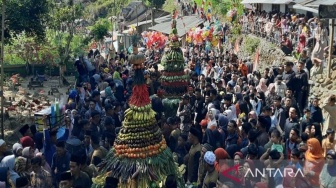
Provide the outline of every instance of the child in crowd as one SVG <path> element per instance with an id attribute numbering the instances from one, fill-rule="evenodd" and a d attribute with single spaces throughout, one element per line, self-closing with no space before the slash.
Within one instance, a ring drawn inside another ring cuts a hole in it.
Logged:
<path id="1" fill-rule="evenodd" d="M 271 139 L 272 143 L 271 150 L 276 150 L 281 153 L 283 152 L 283 147 L 281 143 L 281 133 L 277 130 L 275 128 L 271 134 Z"/>
<path id="2" fill-rule="evenodd" d="M 336 149 L 335 146 L 335 132 L 332 128 L 328 128 L 326 132 L 326 137 L 323 139 L 322 144 L 323 153 L 324 157 L 326 157 L 326 153 L 330 150 L 332 150 Z"/>

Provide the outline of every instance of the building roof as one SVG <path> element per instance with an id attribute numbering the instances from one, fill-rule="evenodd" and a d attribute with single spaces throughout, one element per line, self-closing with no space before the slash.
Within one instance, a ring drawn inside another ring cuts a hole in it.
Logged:
<path id="1" fill-rule="evenodd" d="M 318 14 L 318 9 L 313 8 L 309 7 L 299 4 L 294 4 L 296 5 L 293 5 L 294 10 L 295 9 L 307 11 L 312 12 Z"/>
<path id="2" fill-rule="evenodd" d="M 268 0 L 244 0 L 240 3 L 245 4 L 251 4 L 258 3 L 256 4 L 261 3 L 259 4 L 267 3 L 270 1 Z"/>
<path id="3" fill-rule="evenodd" d="M 204 21 L 204 20 L 197 16 L 184 16 L 181 20 L 181 17 L 180 16 L 177 20 L 176 28 L 177 27 L 178 36 L 184 36 L 191 28 L 196 27 L 203 23 Z M 170 34 L 172 29 L 171 28 L 171 22 L 169 21 L 167 21 L 149 28 L 149 30 L 152 30 L 161 32 L 165 34 Z"/>
<path id="4" fill-rule="evenodd" d="M 319 7 L 319 5 L 332 5 L 336 4 L 336 1 L 334 0 L 318 0 L 310 2 L 306 4 L 305 5 L 305 6 L 312 7 Z"/>
<path id="5" fill-rule="evenodd" d="M 157 25 L 158 24 L 172 20 L 171 19 L 171 15 L 169 13 L 165 12 L 162 13 L 164 16 L 157 18 L 154 19 L 154 21 Z M 133 21 L 132 24 L 131 24 L 126 27 L 131 27 L 131 25 L 135 25 L 142 26 L 140 25 L 150 24 L 152 22 L 150 18 L 149 20 L 148 18 L 152 17 L 150 16 L 152 15 L 147 15 L 146 19 L 147 17 L 147 20 L 142 21 L 137 23 Z"/>

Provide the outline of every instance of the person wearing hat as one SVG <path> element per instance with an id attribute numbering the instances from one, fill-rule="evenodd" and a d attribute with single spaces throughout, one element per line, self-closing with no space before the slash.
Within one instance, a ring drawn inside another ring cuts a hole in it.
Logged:
<path id="1" fill-rule="evenodd" d="M 76 155 L 71 155 L 70 163 L 69 164 L 71 175 L 72 175 L 72 179 L 73 187 L 79 186 L 86 187 L 91 187 L 92 182 L 88 175 L 85 172 L 81 171 L 81 157 Z"/>
<path id="2" fill-rule="evenodd" d="M 59 188 L 70 188 L 74 187 L 71 185 L 73 184 L 72 181 L 72 177 L 71 172 L 63 172 L 62 174 L 61 172 L 60 179 Z"/>
<path id="3" fill-rule="evenodd" d="M 182 133 L 186 134 L 188 133 L 190 128 L 192 124 L 192 117 L 191 119 L 192 108 L 190 104 L 190 98 L 188 94 L 184 94 L 181 98 L 179 104 L 178 110 L 177 111 L 177 115 L 181 120 L 180 128 Z"/>
<path id="4" fill-rule="evenodd" d="M 187 180 L 189 183 L 193 183 L 197 182 L 198 176 L 199 158 L 201 157 L 201 153 L 202 147 L 200 143 L 202 140 L 202 136 L 203 136 L 201 131 L 194 127 L 191 127 L 188 138 L 188 140 L 191 145 L 191 147 L 188 154 L 187 155 L 187 172 L 188 172 L 187 176 Z"/>
<path id="5" fill-rule="evenodd" d="M 205 168 L 207 172 L 205 176 L 203 184 L 203 188 L 207 188 L 210 187 L 210 184 L 215 183 L 216 185 L 218 178 L 218 173 L 215 169 L 214 164 L 216 160 L 216 158 L 215 154 L 211 151 L 207 151 L 204 156 Z"/>
<path id="6" fill-rule="evenodd" d="M 61 173 L 68 171 L 70 168 L 69 169 L 69 164 L 71 156 L 69 152 L 65 150 L 65 142 L 63 141 L 58 141 L 56 145 L 56 151 L 53 156 L 51 165 L 52 175 L 55 179 L 56 180 L 56 184 L 58 184 L 60 180 L 60 177 Z"/>
<path id="7" fill-rule="evenodd" d="M 201 152 L 201 156 L 199 160 L 198 178 L 197 183 L 199 185 L 203 185 L 203 183 L 206 173 L 204 158 L 205 153 L 209 151 L 212 151 L 213 149 L 211 145 L 207 143 L 204 143 L 202 146 Z"/>
<path id="8" fill-rule="evenodd" d="M 28 188 L 29 186 L 29 181 L 27 177 L 20 177 L 18 178 L 17 178 L 15 183 L 16 187 L 17 188 Z"/>
<path id="9" fill-rule="evenodd" d="M 31 160 L 31 167 L 32 171 L 30 175 L 30 180 L 32 188 L 33 187 L 52 187 L 52 178 L 51 174 L 44 169 L 43 170 L 42 163 L 42 157 L 40 156 L 36 156 L 38 157 L 33 157 Z"/>

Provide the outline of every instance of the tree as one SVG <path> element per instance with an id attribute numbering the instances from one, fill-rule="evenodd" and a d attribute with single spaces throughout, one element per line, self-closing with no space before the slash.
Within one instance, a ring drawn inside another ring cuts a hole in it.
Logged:
<path id="1" fill-rule="evenodd" d="M 91 30 L 91 34 L 95 40 L 99 42 L 100 46 L 103 41 L 104 37 L 108 35 L 108 31 L 112 28 L 111 23 L 108 19 L 100 19 L 90 28 Z"/>
<path id="2" fill-rule="evenodd" d="M 163 6 L 166 0 L 146 0 L 146 4 L 150 7 L 154 7 L 158 9 L 161 9 Z"/>
<path id="3" fill-rule="evenodd" d="M 60 71 L 60 80 L 63 77 L 62 66 L 69 61 L 70 57 L 70 45 L 74 37 L 77 28 L 80 24 L 79 20 L 83 14 L 83 7 L 81 3 L 76 3 L 72 0 L 68 0 L 68 2 L 58 4 L 57 9 L 54 3 L 54 8 L 52 12 L 50 25 L 55 31 L 57 43 L 57 47 L 59 55 L 59 59 Z"/>
<path id="4" fill-rule="evenodd" d="M 19 34 L 24 31 L 28 36 L 33 36 L 39 41 L 43 41 L 45 38 L 45 34 L 46 24 L 49 19 L 49 4 L 48 0 L 5 0 L 6 11 L 6 15 L 5 22 L 6 22 L 5 35 L 6 39 L 12 38 L 12 34 Z M 3 5 L 0 1 L 0 6 L 4 6 Z M 0 17 L 1 19 L 1 14 Z"/>

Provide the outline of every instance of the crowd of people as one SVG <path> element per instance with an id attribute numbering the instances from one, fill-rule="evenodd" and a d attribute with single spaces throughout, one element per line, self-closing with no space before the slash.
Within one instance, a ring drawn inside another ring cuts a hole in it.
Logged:
<path id="1" fill-rule="evenodd" d="M 215 187 L 228 188 L 238 187 L 247 188 L 334 188 L 336 184 L 335 142 L 336 116 L 336 95 L 331 95 L 320 103 L 320 99 L 310 94 L 309 79 L 322 73 L 324 58 L 316 51 L 309 49 L 308 40 L 309 36 L 314 36 L 315 46 L 328 35 L 321 37 L 325 27 L 315 18 L 309 21 L 300 15 L 280 15 L 272 18 L 277 23 L 274 29 L 281 28 L 280 33 L 286 41 L 288 33 L 293 40 L 278 43 L 293 52 L 292 41 L 297 48 L 296 53 L 301 54 L 296 62 L 285 62 L 280 66 L 267 68 L 263 70 L 253 70 L 253 65 L 250 58 L 240 58 L 229 48 L 221 54 L 216 48 L 209 52 L 190 46 L 184 47 L 185 73 L 190 75 L 190 84 L 187 92 L 182 96 L 175 116 L 166 117 L 162 101 L 165 97 L 165 92 L 160 85 L 160 76 L 162 72 L 159 67 L 163 50 L 158 51 L 150 49 L 145 50 L 144 74 L 151 98 L 153 110 L 157 113 L 157 121 L 176 162 L 185 170 L 184 178 L 187 187 L 211 188 Z M 79 74 L 76 85 L 76 89 L 70 92 L 64 119 L 65 131 L 61 136 L 45 122 L 43 132 L 37 131 L 35 125 L 25 125 L 19 130 L 23 137 L 9 148 L 6 141 L 0 139 L 0 187 L 35 188 L 57 187 L 66 188 L 88 188 L 92 183 L 92 178 L 98 175 L 99 165 L 113 145 L 123 121 L 123 113 L 128 107 L 128 101 L 132 93 L 132 77 L 133 71 L 128 60 L 128 55 L 122 52 L 113 55 L 106 59 L 96 50 L 92 50 L 86 55 L 81 55 L 74 64 Z M 73 138 L 80 140 L 84 147 L 83 152 L 73 152 L 66 149 L 68 141 Z M 165 183 L 167 188 L 176 188 L 176 178 L 168 177 Z M 255 19 L 254 13 L 246 13 L 246 19 Z M 271 173 L 255 173 L 256 169 L 261 172 L 267 168 Z M 260 24 L 261 22 L 244 22 L 244 26 L 251 24 Z M 107 178 L 106 187 L 113 187 Z M 266 18 L 266 14 L 261 13 L 258 18 Z M 327 53 L 326 49 L 322 49 L 322 54 Z M 323 116 L 323 109 L 327 115 Z"/>
<path id="2" fill-rule="evenodd" d="M 329 44 L 328 43 L 329 28 L 327 27 L 327 22 L 320 20 L 311 14 L 308 18 L 306 14 L 288 13 L 283 13 L 275 11 L 270 12 L 262 11 L 249 11 L 242 16 L 239 21 L 242 25 L 242 31 L 245 33 L 252 33 L 265 38 L 274 43 L 281 46 L 281 48 L 286 55 L 293 55 L 291 54 L 299 55 L 304 48 L 311 56 L 312 60 L 317 59 L 321 61 L 325 61 L 326 57 L 324 54 L 328 49 Z M 336 55 L 335 50 L 332 55 Z"/>

